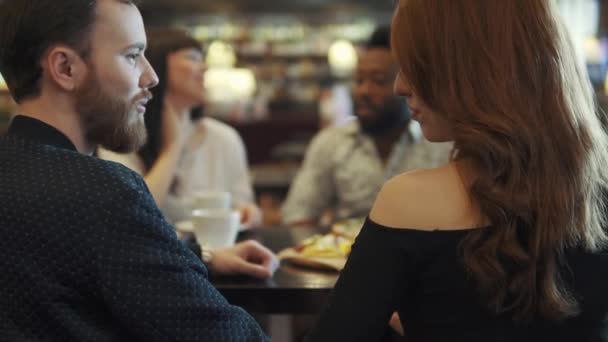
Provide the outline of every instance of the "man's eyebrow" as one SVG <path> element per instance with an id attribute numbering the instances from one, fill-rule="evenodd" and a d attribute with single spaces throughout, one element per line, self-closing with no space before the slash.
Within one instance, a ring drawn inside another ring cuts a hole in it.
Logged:
<path id="1" fill-rule="evenodd" d="M 146 46 L 144 43 L 139 42 L 130 45 L 124 48 L 125 52 L 127 50 L 136 49 L 140 51 L 141 51 L 145 50 Z"/>

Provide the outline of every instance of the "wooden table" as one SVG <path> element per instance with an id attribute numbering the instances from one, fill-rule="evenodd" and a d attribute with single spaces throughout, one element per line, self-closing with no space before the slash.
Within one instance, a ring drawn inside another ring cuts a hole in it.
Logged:
<path id="1" fill-rule="evenodd" d="M 227 277 L 214 279 L 213 283 L 229 302 L 242 307 L 249 312 L 269 314 L 313 314 L 321 312 L 338 277 L 338 273 L 334 271 L 311 270 L 283 262 L 272 278 L 264 281 L 246 277 Z M 276 227 L 242 233 L 239 240 L 256 239 L 275 252 L 294 245 L 303 239 L 317 233 L 324 233 L 324 229 L 312 230 L 314 229 Z"/>

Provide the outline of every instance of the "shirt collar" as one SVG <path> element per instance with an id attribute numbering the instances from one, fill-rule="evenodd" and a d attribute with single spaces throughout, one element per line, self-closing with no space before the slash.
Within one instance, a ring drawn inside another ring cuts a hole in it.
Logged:
<path id="1" fill-rule="evenodd" d="M 75 145 L 61 132 L 54 127 L 36 119 L 22 115 L 18 115 L 12 119 L 11 123 L 8 129 L 7 136 L 14 136 L 52 146 L 64 149 L 72 150 L 77 152 Z"/>

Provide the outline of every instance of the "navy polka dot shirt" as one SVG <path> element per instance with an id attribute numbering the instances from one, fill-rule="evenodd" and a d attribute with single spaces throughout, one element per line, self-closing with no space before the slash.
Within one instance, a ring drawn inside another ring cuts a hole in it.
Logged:
<path id="1" fill-rule="evenodd" d="M 240 308 L 230 305 L 209 282 L 206 268 L 199 258 L 181 243 L 157 207 L 142 178 L 133 172 L 118 164 L 79 154 L 71 142 L 56 129 L 32 118 L 18 116 L 13 120 L 7 136 L 0 140 L 0 341 L 268 341 L 255 320 Z"/>

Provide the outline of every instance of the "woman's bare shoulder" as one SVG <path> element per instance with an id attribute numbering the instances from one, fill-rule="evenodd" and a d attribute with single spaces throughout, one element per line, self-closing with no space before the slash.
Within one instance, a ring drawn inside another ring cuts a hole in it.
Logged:
<path id="1" fill-rule="evenodd" d="M 378 196 L 369 217 L 375 222 L 388 227 L 418 229 L 422 230 L 475 228 L 481 225 L 479 212 L 471 205 L 468 193 L 456 168 L 451 163 L 439 168 L 412 171 L 398 175 L 384 185 Z"/>

